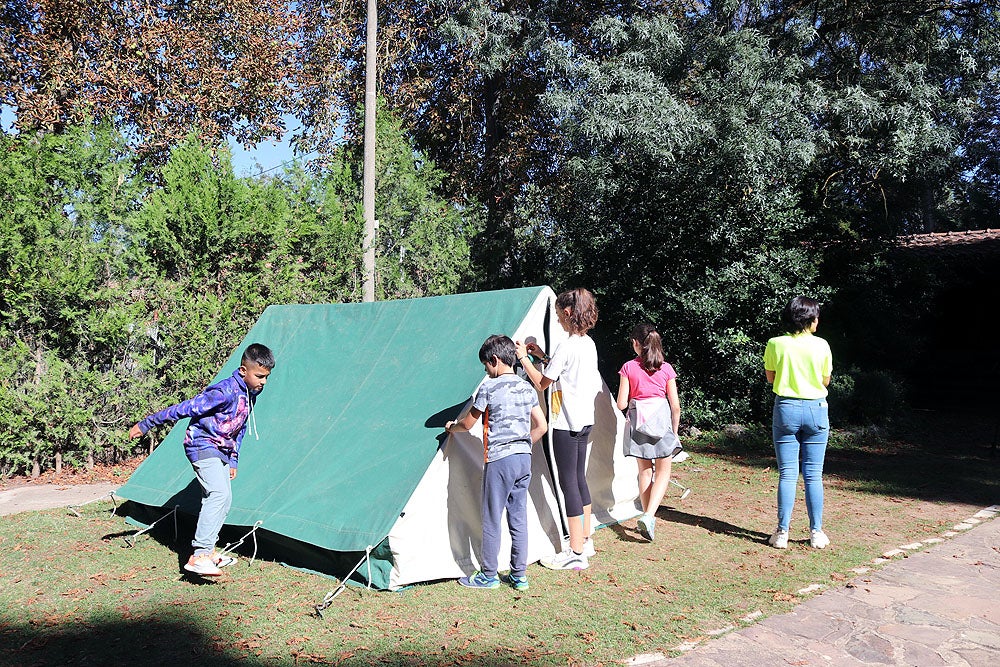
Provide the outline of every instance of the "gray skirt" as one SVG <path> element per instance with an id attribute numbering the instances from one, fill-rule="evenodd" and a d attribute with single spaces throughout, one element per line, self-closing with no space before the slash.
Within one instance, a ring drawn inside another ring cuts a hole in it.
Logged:
<path id="1" fill-rule="evenodd" d="M 671 432 L 658 439 L 638 432 L 630 428 L 628 436 L 625 441 L 625 455 L 650 460 L 670 457 L 674 456 L 682 451 L 682 446 L 675 433 Z"/>
<path id="2" fill-rule="evenodd" d="M 629 422 L 628 432 L 624 445 L 624 455 L 650 460 L 671 457 L 682 451 L 682 446 L 670 425 L 670 407 L 664 399 L 631 400 L 628 412 Z M 649 431 L 658 435 L 651 435 L 642 431 Z M 640 429 L 634 428 L 635 424 L 640 424 Z"/>

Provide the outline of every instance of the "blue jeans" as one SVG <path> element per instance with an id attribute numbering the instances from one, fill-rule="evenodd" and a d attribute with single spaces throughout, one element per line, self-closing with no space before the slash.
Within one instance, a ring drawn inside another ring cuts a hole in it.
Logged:
<path id="1" fill-rule="evenodd" d="M 511 574 L 521 576 L 525 574 L 527 563 L 527 542 L 528 538 L 527 515 L 527 497 L 531 474 L 531 454 L 521 453 L 508 456 L 485 464 L 483 476 L 482 517 L 482 545 L 481 572 L 489 578 L 497 575 L 501 520 L 505 508 L 507 513 L 507 521 L 511 536 Z"/>
<path id="2" fill-rule="evenodd" d="M 779 481 L 777 494 L 779 530 L 785 531 L 789 529 L 799 472 L 801 470 L 805 486 L 805 499 L 811 530 L 822 530 L 823 496 L 822 473 L 829 432 L 828 404 L 826 399 L 800 399 L 777 396 L 775 400 L 773 411 L 772 433 L 779 472 Z"/>
<path id="3" fill-rule="evenodd" d="M 196 475 L 202 490 L 202 503 L 192 544 L 195 556 L 210 554 L 214 549 L 221 529 L 230 509 L 232 498 L 229 466 L 217 458 L 206 458 L 192 463 Z"/>

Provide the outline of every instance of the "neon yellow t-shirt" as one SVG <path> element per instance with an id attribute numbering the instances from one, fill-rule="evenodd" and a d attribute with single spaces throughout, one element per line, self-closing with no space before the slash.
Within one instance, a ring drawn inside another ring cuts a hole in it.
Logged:
<path id="1" fill-rule="evenodd" d="M 776 373 L 772 391 L 778 396 L 807 399 L 816 399 L 826 397 L 828 393 L 827 389 L 823 384 L 823 378 L 832 375 L 832 353 L 827 342 L 807 331 L 792 335 L 787 335 L 771 338 L 767 344 L 764 356 L 764 369 Z"/>

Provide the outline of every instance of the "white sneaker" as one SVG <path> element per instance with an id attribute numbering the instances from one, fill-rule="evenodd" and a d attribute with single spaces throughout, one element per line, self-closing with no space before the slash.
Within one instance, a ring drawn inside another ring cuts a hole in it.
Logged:
<path id="1" fill-rule="evenodd" d="M 768 544 L 778 549 L 787 549 L 788 545 L 789 534 L 788 531 L 782 531 L 777 528 L 768 540 Z"/>
<path id="2" fill-rule="evenodd" d="M 539 562 L 543 567 L 556 570 L 580 570 L 587 569 L 589 565 L 588 557 L 584 554 L 577 555 L 569 547 L 563 551 L 547 559 L 543 559 Z"/>
<path id="3" fill-rule="evenodd" d="M 233 556 L 217 552 L 213 552 L 211 555 L 212 560 L 219 569 L 234 565 L 238 560 Z"/>
<path id="4" fill-rule="evenodd" d="M 585 539 L 583 547 L 583 556 L 587 557 L 588 559 L 596 555 L 596 549 L 594 544 L 593 539 L 589 537 Z"/>
<path id="5" fill-rule="evenodd" d="M 212 560 L 211 555 L 207 555 L 196 556 L 192 555 L 187 563 L 183 567 L 186 571 L 203 576 L 213 577 L 222 575 L 222 572 Z"/>
<path id="6" fill-rule="evenodd" d="M 830 543 L 828 536 L 821 530 L 811 530 L 810 545 L 816 549 L 822 549 L 828 546 Z"/>

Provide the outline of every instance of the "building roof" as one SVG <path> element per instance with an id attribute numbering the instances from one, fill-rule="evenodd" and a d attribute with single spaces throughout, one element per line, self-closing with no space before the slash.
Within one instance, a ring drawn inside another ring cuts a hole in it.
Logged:
<path id="1" fill-rule="evenodd" d="M 985 229 L 979 230 L 952 231 L 909 235 L 897 238 L 901 249 L 942 256 L 995 256 L 1000 254 L 1000 229 Z"/>

